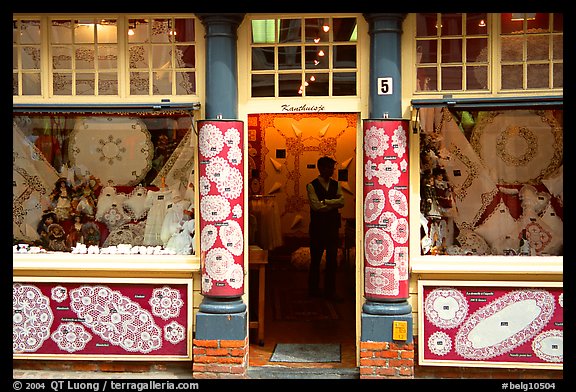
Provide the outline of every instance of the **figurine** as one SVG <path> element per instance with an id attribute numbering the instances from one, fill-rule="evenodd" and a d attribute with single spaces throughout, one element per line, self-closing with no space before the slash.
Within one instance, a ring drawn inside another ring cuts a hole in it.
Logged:
<path id="1" fill-rule="evenodd" d="M 43 247 L 47 249 L 49 244 L 48 231 L 48 227 L 54 223 L 57 223 L 57 219 L 56 214 L 52 211 L 47 210 L 43 213 L 40 221 L 37 227 L 37 232 L 40 238 L 40 242 Z"/>
<path id="2" fill-rule="evenodd" d="M 48 237 L 49 241 L 48 246 L 48 250 L 55 251 L 69 252 L 70 250 L 66 243 L 66 237 L 65 232 L 62 226 L 57 223 L 52 223 L 48 228 Z"/>
<path id="3" fill-rule="evenodd" d="M 50 193 L 50 199 L 52 203 L 52 207 L 55 213 L 58 220 L 59 221 L 69 220 L 72 208 L 71 203 L 71 199 L 72 193 L 71 188 L 68 184 L 66 178 L 61 177 L 56 181 L 54 190 Z"/>

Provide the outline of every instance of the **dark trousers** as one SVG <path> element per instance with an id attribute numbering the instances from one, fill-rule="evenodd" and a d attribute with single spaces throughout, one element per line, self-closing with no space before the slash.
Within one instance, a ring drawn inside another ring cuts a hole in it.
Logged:
<path id="1" fill-rule="evenodd" d="M 310 248 L 311 260 L 309 272 L 309 292 L 312 296 L 320 294 L 320 267 L 323 253 L 326 252 L 326 262 L 324 278 L 324 294 L 328 297 L 333 297 L 336 293 L 336 282 L 337 260 L 338 242 L 339 238 L 338 233 L 310 233 Z"/>

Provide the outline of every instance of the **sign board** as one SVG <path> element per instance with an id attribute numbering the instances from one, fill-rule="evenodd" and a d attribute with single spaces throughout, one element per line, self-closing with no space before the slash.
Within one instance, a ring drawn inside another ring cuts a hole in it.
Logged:
<path id="1" fill-rule="evenodd" d="M 377 86 L 378 94 L 379 95 L 392 95 L 393 93 L 393 78 L 391 77 L 382 77 L 384 78 L 379 78 L 377 79 L 378 83 L 378 88 Z"/>

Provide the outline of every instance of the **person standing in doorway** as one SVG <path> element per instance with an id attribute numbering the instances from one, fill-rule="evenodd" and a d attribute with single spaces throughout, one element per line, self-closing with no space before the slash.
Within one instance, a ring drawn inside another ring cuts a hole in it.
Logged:
<path id="1" fill-rule="evenodd" d="M 306 185 L 310 208 L 310 223 L 309 228 L 311 261 L 310 266 L 308 287 L 310 296 L 317 297 L 321 295 L 320 288 L 320 267 L 323 254 L 326 250 L 326 262 L 324 280 L 324 294 L 327 299 L 340 300 L 336 294 L 336 284 L 337 256 L 339 240 L 339 230 L 341 223 L 339 209 L 344 207 L 344 197 L 339 182 L 333 179 L 336 161 L 330 157 L 324 156 L 317 160 L 318 177 Z"/>

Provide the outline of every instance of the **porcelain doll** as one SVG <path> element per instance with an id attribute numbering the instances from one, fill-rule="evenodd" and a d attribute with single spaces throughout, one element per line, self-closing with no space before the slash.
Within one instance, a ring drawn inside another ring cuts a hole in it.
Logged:
<path id="1" fill-rule="evenodd" d="M 52 203 L 52 207 L 57 217 L 58 221 L 64 221 L 69 219 L 72 210 L 71 203 L 71 198 L 72 194 L 71 187 L 67 183 L 66 178 L 60 178 L 56 181 L 54 190 L 51 192 L 50 197 Z"/>
<path id="2" fill-rule="evenodd" d="M 73 214 L 73 223 L 70 228 L 67 235 L 66 239 L 67 245 L 71 248 L 76 247 L 78 243 L 84 244 L 84 239 L 82 234 L 83 218 L 83 214 Z"/>
<path id="3" fill-rule="evenodd" d="M 48 234 L 48 228 L 52 223 L 57 223 L 57 219 L 56 214 L 52 211 L 45 211 L 42 215 L 42 217 L 39 223 L 37 228 L 37 232 L 39 235 L 41 244 L 44 248 L 48 248 L 49 241 Z"/>
<path id="4" fill-rule="evenodd" d="M 55 251 L 69 252 L 71 250 L 66 243 L 66 235 L 64 230 L 62 226 L 57 223 L 52 223 L 48 228 L 48 235 L 49 241 L 48 246 L 48 250 Z"/>

